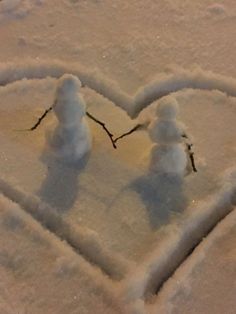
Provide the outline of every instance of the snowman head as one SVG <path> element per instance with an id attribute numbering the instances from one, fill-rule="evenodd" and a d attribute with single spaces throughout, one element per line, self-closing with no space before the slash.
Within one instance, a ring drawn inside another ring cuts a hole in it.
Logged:
<path id="1" fill-rule="evenodd" d="M 178 114 L 179 108 L 178 104 L 175 98 L 171 96 L 166 96 L 168 97 L 164 97 L 159 103 L 156 109 L 156 113 L 159 119 L 167 120 L 171 120 L 175 119 Z"/>
<path id="2" fill-rule="evenodd" d="M 81 83 L 79 79 L 75 76 L 71 74 L 65 74 L 58 80 L 57 89 L 57 98 L 70 98 L 74 95 L 78 93 L 81 87 Z"/>
<path id="3" fill-rule="evenodd" d="M 65 74 L 59 79 L 57 89 L 55 105 L 53 107 L 55 113 L 58 119 L 62 124 L 66 125 L 70 125 L 75 123 L 82 119 L 86 112 L 86 107 L 84 102 L 82 98 L 79 94 L 79 90 L 81 86 L 81 83 L 77 77 L 69 74 Z"/>

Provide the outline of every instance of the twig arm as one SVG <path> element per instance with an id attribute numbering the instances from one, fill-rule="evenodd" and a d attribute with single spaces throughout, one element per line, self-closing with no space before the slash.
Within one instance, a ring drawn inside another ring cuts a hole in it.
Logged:
<path id="1" fill-rule="evenodd" d="M 117 147 L 115 143 L 115 140 L 113 138 L 114 135 L 108 130 L 104 122 L 101 121 L 96 118 L 90 113 L 87 110 L 86 114 L 88 117 L 98 124 L 102 126 L 102 127 L 105 131 L 109 137 L 113 146 L 114 149 L 118 148 Z"/>
<path id="2" fill-rule="evenodd" d="M 86 115 L 91 119 L 97 123 L 102 126 L 102 127 L 108 135 L 111 141 L 114 148 L 116 149 L 117 147 L 114 140 L 113 139 L 113 134 L 106 128 L 105 123 L 102 122 L 96 118 L 91 114 L 88 112 L 86 112 Z M 53 109 L 53 106 L 50 107 L 44 111 L 44 113 L 40 116 L 35 124 L 30 128 L 25 130 L 26 131 L 32 131 L 38 128 L 41 123 L 45 118 L 49 112 Z"/>
<path id="3" fill-rule="evenodd" d="M 50 107 L 44 111 L 44 113 L 39 117 L 37 121 L 31 128 L 27 129 L 27 131 L 32 131 L 36 129 L 37 129 L 37 128 L 41 123 L 43 120 L 52 109 L 53 108 L 52 106 Z"/>
<path id="4" fill-rule="evenodd" d="M 192 143 L 185 142 L 185 143 L 188 153 L 191 163 L 192 169 L 195 172 L 197 172 L 197 170 L 194 157 L 194 153 L 192 149 L 193 145 Z M 182 137 L 186 139 L 190 139 L 189 138 L 185 132 L 183 135 L 182 133 Z"/>
<path id="5" fill-rule="evenodd" d="M 119 140 L 133 133 L 144 126 L 143 124 L 137 124 L 137 125 L 132 128 L 132 129 L 116 138 L 115 139 L 114 141 L 115 143 Z"/>

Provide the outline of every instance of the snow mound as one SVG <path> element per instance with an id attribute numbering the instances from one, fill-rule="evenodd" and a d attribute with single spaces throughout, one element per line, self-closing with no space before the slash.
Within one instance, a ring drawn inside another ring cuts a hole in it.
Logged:
<path id="1" fill-rule="evenodd" d="M 139 88 L 135 95 L 131 96 L 121 90 L 119 86 L 113 81 L 107 78 L 96 70 L 90 70 L 77 63 L 64 62 L 57 60 L 33 60 L 29 59 L 24 61 L 24 63 L 16 62 L 0 64 L 0 85 L 6 85 L 24 78 L 33 79 L 42 79 L 49 76 L 57 78 L 61 77 L 64 73 L 70 73 L 80 78 L 83 86 L 87 86 L 108 99 L 128 113 L 132 118 L 137 117 L 142 110 L 158 99 L 173 93 L 187 88 L 209 90 L 218 90 L 230 96 L 236 97 L 236 81 L 234 78 L 220 75 L 210 71 L 205 71 L 199 67 L 197 67 L 191 70 L 179 68 L 175 69 L 172 73 L 161 73 L 157 79 L 154 79 L 146 85 Z"/>

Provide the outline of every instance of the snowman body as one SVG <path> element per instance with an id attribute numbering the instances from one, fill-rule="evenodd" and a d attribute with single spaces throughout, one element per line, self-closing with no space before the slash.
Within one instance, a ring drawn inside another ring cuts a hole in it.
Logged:
<path id="1" fill-rule="evenodd" d="M 59 79 L 56 94 L 56 100 L 53 106 L 53 110 L 57 118 L 58 123 L 54 131 L 49 135 L 49 143 L 54 153 L 59 157 L 72 161 L 76 161 L 82 158 L 90 151 L 92 142 L 89 128 L 86 119 L 86 107 L 83 99 L 79 92 L 81 85 L 77 77 L 70 75 L 64 75 Z"/>
<path id="2" fill-rule="evenodd" d="M 166 97 L 166 99 L 161 102 L 157 108 L 157 115 L 150 124 L 148 128 L 149 135 L 154 144 L 151 151 L 150 166 L 150 170 L 153 174 L 153 172 L 173 174 L 184 176 L 186 172 L 187 164 L 187 158 L 185 148 L 183 144 L 183 133 L 184 128 L 183 124 L 178 121 L 176 117 L 178 110 L 178 105 L 175 99 L 171 97 Z"/>

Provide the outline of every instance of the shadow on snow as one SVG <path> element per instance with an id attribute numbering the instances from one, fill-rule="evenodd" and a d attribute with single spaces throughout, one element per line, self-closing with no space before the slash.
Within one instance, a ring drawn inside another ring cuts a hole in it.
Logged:
<path id="1" fill-rule="evenodd" d="M 131 186 L 140 196 L 144 204 L 145 204 L 151 227 L 154 229 L 160 226 L 160 225 L 168 223 L 171 214 L 176 213 L 180 213 L 187 207 L 188 203 L 187 199 L 183 191 L 184 178 L 177 175 L 173 175 L 165 173 L 157 173 L 155 174 L 151 174 L 137 178 L 134 182 L 132 182 Z"/>
<path id="2" fill-rule="evenodd" d="M 82 159 L 75 163 L 67 163 L 60 160 L 56 158 L 52 155 L 48 153 L 44 153 L 41 158 L 43 162 L 47 165 L 48 171 L 47 175 L 38 192 L 39 197 L 40 196 L 41 200 L 48 204 L 62 213 L 67 211 L 71 209 L 73 205 L 77 198 L 79 183 L 79 175 L 83 170 L 88 160 L 88 156 L 86 156 Z"/>

